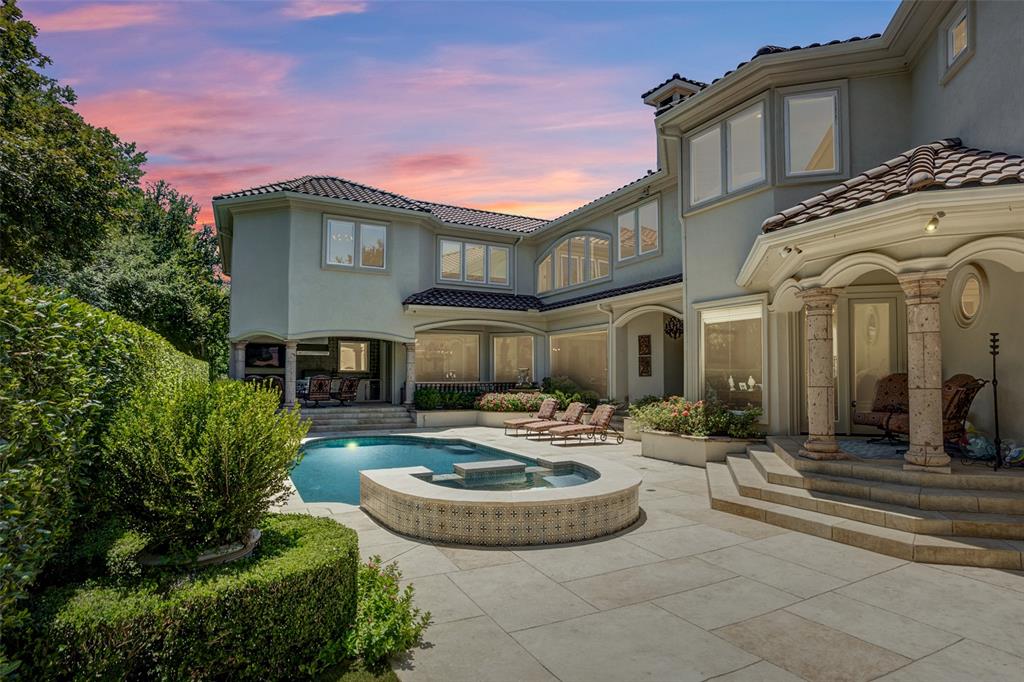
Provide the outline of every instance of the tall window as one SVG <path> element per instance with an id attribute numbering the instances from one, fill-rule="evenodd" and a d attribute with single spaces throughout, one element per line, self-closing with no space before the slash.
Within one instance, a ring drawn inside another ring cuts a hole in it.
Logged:
<path id="1" fill-rule="evenodd" d="M 369 371 L 369 343 L 365 341 L 352 342 L 342 341 L 339 344 L 339 371 L 361 372 L 365 372 Z"/>
<path id="2" fill-rule="evenodd" d="M 374 270 L 384 270 L 387 266 L 387 225 L 337 218 L 324 217 L 324 242 L 323 265 L 327 267 L 335 267 Z"/>
<path id="3" fill-rule="evenodd" d="M 479 336 L 475 334 L 423 334 L 416 337 L 415 368 L 417 380 L 425 382 L 466 381 L 478 381 L 480 377 L 479 354 Z"/>
<path id="4" fill-rule="evenodd" d="M 729 119 L 726 124 L 727 136 L 728 162 L 727 189 L 731 192 L 755 184 L 765 178 L 765 163 L 763 127 L 763 103 L 759 103 Z"/>
<path id="5" fill-rule="evenodd" d="M 838 91 L 827 91 L 785 96 L 784 103 L 786 157 L 786 175 L 800 175 L 822 173 L 833 173 L 838 171 Z"/>
<path id="6" fill-rule="evenodd" d="M 701 311 L 701 362 L 705 399 L 717 399 L 732 409 L 741 409 L 750 406 L 763 407 L 764 381 L 763 327 L 762 308 L 760 304 Z"/>
<path id="7" fill-rule="evenodd" d="M 587 235 L 570 235 L 555 244 L 548 254 L 537 263 L 537 293 L 542 294 L 550 291 L 583 284 L 610 277 L 609 256 L 609 239 L 602 237 Z"/>
<path id="8" fill-rule="evenodd" d="M 639 255 L 643 255 L 657 251 L 659 247 L 659 236 L 660 232 L 658 200 L 654 199 L 631 209 L 618 215 L 619 262 Z"/>
<path id="9" fill-rule="evenodd" d="M 515 336 L 493 336 L 494 380 L 505 382 L 518 380 L 522 369 L 531 381 L 534 376 L 534 337 L 527 335 L 517 335 Z"/>
<path id="10" fill-rule="evenodd" d="M 696 205 L 757 184 L 766 180 L 764 102 L 759 102 L 688 138 L 689 162 L 689 205 Z"/>
<path id="11" fill-rule="evenodd" d="M 552 256 L 548 255 L 539 262 L 537 272 L 537 284 L 536 289 L 538 294 L 549 292 L 552 288 Z"/>
<path id="12" fill-rule="evenodd" d="M 550 336 L 551 376 L 567 376 L 584 389 L 593 390 L 603 397 L 608 396 L 608 378 L 607 331 L 556 335 Z"/>
<path id="13" fill-rule="evenodd" d="M 476 243 L 445 238 L 438 241 L 439 280 L 505 286 L 509 285 L 509 247 Z"/>

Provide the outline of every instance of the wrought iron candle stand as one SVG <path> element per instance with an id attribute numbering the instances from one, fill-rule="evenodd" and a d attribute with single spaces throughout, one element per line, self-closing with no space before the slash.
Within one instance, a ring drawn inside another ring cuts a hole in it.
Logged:
<path id="1" fill-rule="evenodd" d="M 992 378 L 991 382 L 993 390 L 994 432 L 995 461 L 993 468 L 997 471 L 1001 466 L 1003 457 L 1002 452 L 1002 447 L 999 428 L 998 409 L 998 382 L 996 370 L 996 359 L 999 353 L 999 332 L 992 332 L 990 335 L 990 353 L 992 357 Z"/>

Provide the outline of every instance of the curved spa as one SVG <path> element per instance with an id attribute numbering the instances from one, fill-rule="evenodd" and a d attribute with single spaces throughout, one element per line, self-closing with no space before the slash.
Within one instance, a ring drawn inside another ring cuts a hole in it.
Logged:
<path id="1" fill-rule="evenodd" d="M 462 477 L 463 482 L 455 483 L 446 475 L 439 475 L 424 466 L 387 469 L 365 470 L 360 473 L 360 504 L 364 511 L 392 530 L 410 536 L 437 542 L 466 545 L 509 546 L 556 544 L 593 539 L 617 532 L 632 525 L 639 517 L 639 475 L 627 467 L 610 463 L 582 464 L 569 456 L 531 459 L 520 457 L 456 466 L 452 476 Z M 515 482 L 531 478 L 530 469 L 550 470 L 556 479 L 563 476 L 576 479 L 573 484 L 556 487 L 530 485 L 514 490 Z"/>

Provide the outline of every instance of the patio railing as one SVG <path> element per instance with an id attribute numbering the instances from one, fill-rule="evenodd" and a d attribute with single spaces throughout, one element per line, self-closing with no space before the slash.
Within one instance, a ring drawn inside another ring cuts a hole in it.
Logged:
<path id="1" fill-rule="evenodd" d="M 481 394 L 493 392 L 503 392 L 508 391 L 516 387 L 516 382 L 475 381 L 477 382 L 415 382 L 416 389 L 428 388 L 435 389 L 443 393 L 468 393 Z"/>

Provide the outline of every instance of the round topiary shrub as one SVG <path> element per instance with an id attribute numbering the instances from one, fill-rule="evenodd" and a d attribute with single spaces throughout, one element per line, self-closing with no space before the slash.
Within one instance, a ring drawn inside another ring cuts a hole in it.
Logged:
<path id="1" fill-rule="evenodd" d="M 260 525 L 264 536 L 255 554 L 249 559 L 184 575 L 168 571 L 129 582 L 109 579 L 54 589 L 43 595 L 32 617 L 31 631 L 24 634 L 20 656 L 26 662 L 25 679 L 150 679 L 157 680 L 252 679 L 269 680 L 306 678 L 344 657 L 344 641 L 356 615 L 358 557 L 357 533 L 331 520 L 301 515 L 271 515 Z"/>

